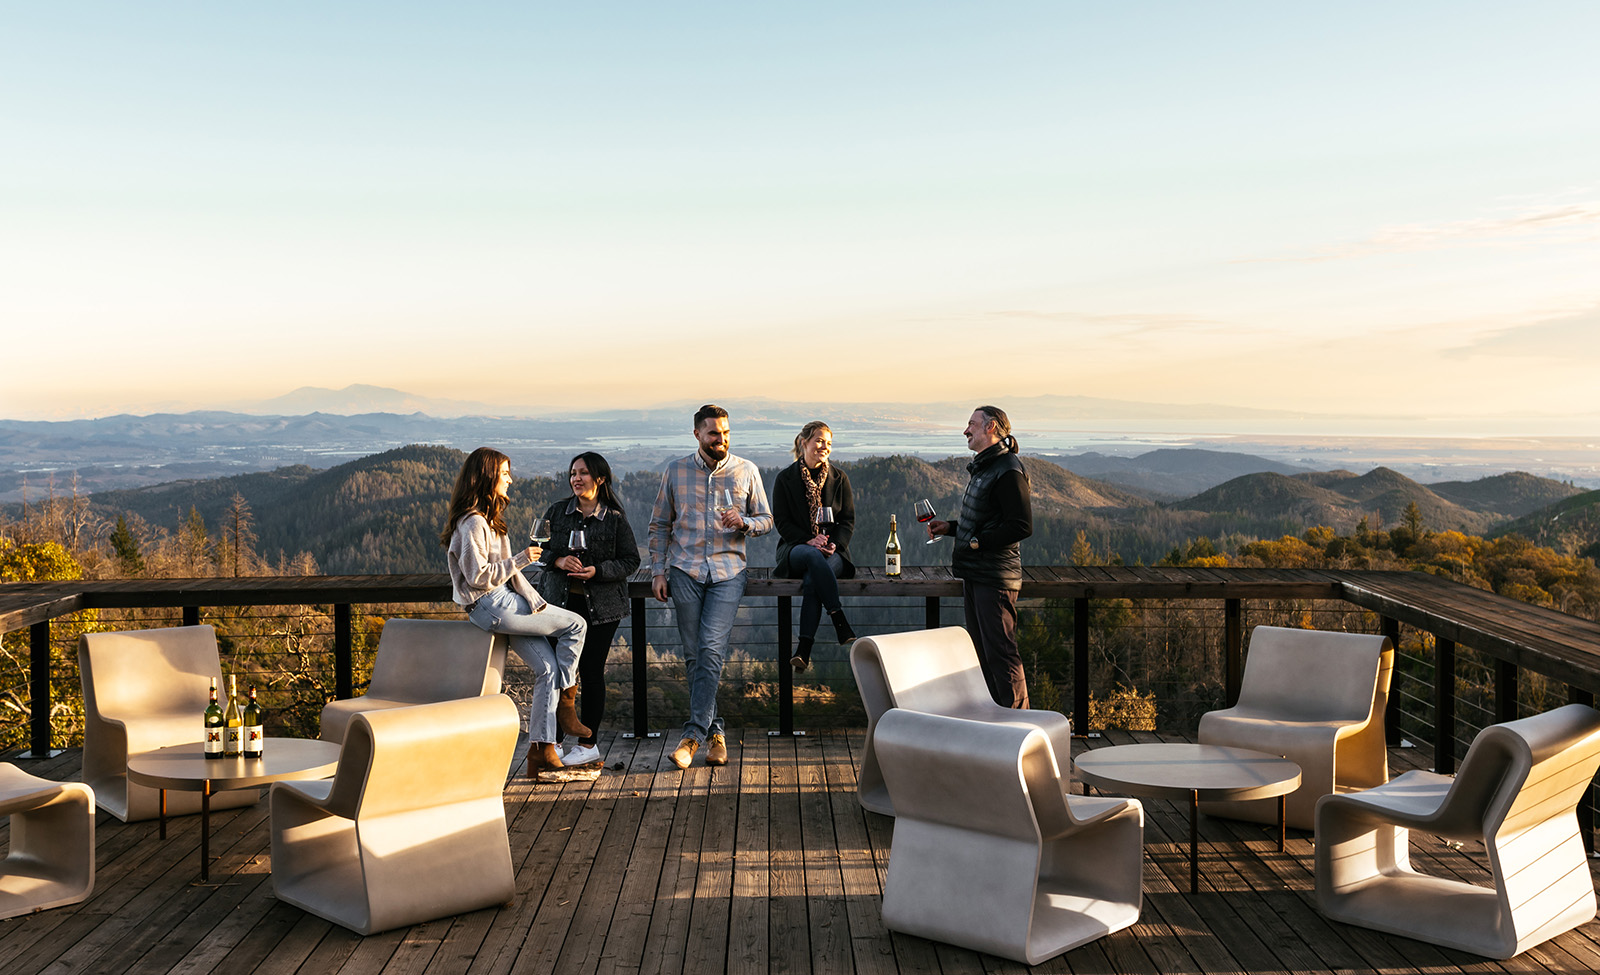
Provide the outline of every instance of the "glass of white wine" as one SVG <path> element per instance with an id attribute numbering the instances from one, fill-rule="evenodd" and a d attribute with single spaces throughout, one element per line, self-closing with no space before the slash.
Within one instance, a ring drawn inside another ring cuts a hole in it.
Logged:
<path id="1" fill-rule="evenodd" d="M 537 516 L 533 521 L 529 536 L 531 544 L 542 549 L 550 540 L 552 536 L 552 527 L 549 519 Z"/>
<path id="2" fill-rule="evenodd" d="M 725 532 L 731 532 L 735 530 L 722 524 L 722 516 L 725 512 L 734 511 L 735 507 L 731 490 L 727 488 L 712 488 L 712 504 L 720 529 Z"/>

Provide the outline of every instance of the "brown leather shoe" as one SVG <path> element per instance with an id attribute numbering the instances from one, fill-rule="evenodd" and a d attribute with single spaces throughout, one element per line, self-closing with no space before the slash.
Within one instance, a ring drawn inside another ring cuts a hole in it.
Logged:
<path id="1" fill-rule="evenodd" d="M 683 738 L 678 746 L 671 755 L 672 762 L 680 769 L 687 770 L 692 763 L 694 756 L 698 750 L 700 743 L 691 738 Z"/>
<path id="2" fill-rule="evenodd" d="M 527 778 L 536 778 L 540 772 L 560 769 L 565 767 L 558 748 L 554 743 L 533 743 L 530 747 L 527 761 L 526 774 Z"/>
<path id="3" fill-rule="evenodd" d="M 563 733 L 580 738 L 591 738 L 591 730 L 582 724 L 576 710 L 575 701 L 578 689 L 576 685 L 562 691 L 559 698 L 556 713 L 558 726 Z"/>
<path id="4" fill-rule="evenodd" d="M 728 753 L 725 736 L 721 734 L 712 734 L 708 740 L 708 749 L 704 763 L 709 766 L 726 766 L 728 759 Z"/>

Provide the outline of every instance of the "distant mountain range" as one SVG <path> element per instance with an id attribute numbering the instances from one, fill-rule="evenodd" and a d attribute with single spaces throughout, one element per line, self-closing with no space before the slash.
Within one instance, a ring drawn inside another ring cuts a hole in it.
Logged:
<path id="1" fill-rule="evenodd" d="M 1163 487 L 1156 489 L 1091 478 L 1045 458 L 1028 456 L 1036 530 L 1027 544 L 1030 562 L 1065 563 L 1078 530 L 1125 558 L 1151 562 L 1186 540 L 1198 537 L 1272 537 L 1323 524 L 1348 534 L 1364 516 L 1373 529 L 1401 523 L 1407 505 L 1415 501 L 1428 528 L 1485 533 L 1515 518 L 1536 541 L 1562 530 L 1568 549 L 1600 542 L 1600 492 L 1581 493 L 1569 484 L 1519 473 L 1430 487 L 1381 466 L 1361 475 L 1343 471 L 1291 474 L 1264 469 L 1234 477 L 1182 500 L 1162 502 L 1166 489 L 1198 471 L 1219 472 L 1271 462 L 1208 451 L 1169 450 L 1122 465 L 1094 455 L 1086 464 L 1132 480 L 1142 470 Z M 301 464 L 269 471 L 95 493 L 89 502 L 108 522 L 126 514 L 174 531 L 193 507 L 215 529 L 235 492 L 246 498 L 253 512 L 259 551 L 270 560 L 308 550 L 327 573 L 438 571 L 444 562 L 437 541 L 449 488 L 465 454 L 451 447 L 411 445 L 321 469 Z M 901 517 L 902 540 L 915 540 L 921 530 L 909 519 L 912 501 L 929 497 L 941 513 L 954 513 L 966 483 L 965 456 L 931 461 L 895 454 L 847 463 L 859 511 L 855 558 L 875 564 L 892 513 Z M 537 510 L 569 492 L 564 480 L 534 475 L 518 480 L 508 520 L 520 533 Z M 660 474 L 642 469 L 620 476 L 617 486 L 642 546 Z M 945 562 L 950 558 L 945 546 L 907 545 L 907 565 Z M 769 535 L 752 544 L 752 564 L 771 565 L 775 539 Z M 10 518 L 20 517 L 19 504 L 4 509 Z M 765 469 L 769 488 L 777 466 Z"/>

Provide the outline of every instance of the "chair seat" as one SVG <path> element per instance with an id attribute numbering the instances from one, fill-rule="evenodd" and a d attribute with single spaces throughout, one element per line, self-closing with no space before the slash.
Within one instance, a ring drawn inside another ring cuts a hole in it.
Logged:
<path id="1" fill-rule="evenodd" d="M 8 918 L 84 901 L 93 890 L 95 875 L 94 793 L 86 784 L 71 782 L 56 782 L 34 776 L 9 763 L 0 763 L 0 815 L 10 816 L 9 854 L 0 862 L 0 918 Z"/>

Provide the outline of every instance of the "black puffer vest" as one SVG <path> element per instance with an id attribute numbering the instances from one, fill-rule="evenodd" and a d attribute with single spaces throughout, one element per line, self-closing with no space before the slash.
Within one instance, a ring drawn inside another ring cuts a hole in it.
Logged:
<path id="1" fill-rule="evenodd" d="M 1001 443 L 993 445 L 978 455 L 968 467 L 971 477 L 963 499 L 952 560 L 952 571 L 956 577 L 974 583 L 1004 590 L 1021 590 L 1022 564 L 1019 543 L 1013 543 L 997 549 L 971 549 L 971 539 L 1000 525 L 1001 513 L 993 497 L 993 484 L 1007 471 L 1019 471 L 1026 479 L 1026 471 L 1019 457 Z"/>

